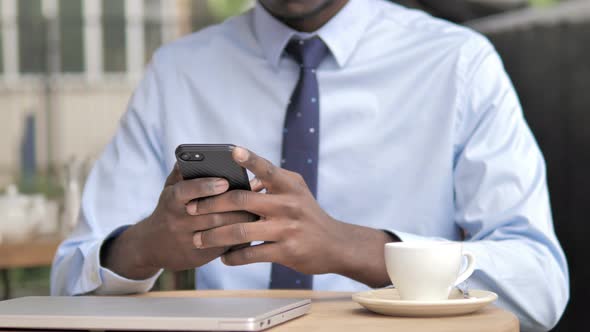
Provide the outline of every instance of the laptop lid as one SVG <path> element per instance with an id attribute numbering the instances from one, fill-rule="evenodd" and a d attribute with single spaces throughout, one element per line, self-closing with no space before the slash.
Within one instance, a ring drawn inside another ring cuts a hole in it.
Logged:
<path id="1" fill-rule="evenodd" d="M 25 297 L 0 302 L 0 328 L 52 329 L 107 330 L 164 330 L 187 331 L 217 330 L 252 331 L 263 330 L 307 313 L 312 305 L 310 299 L 262 298 L 158 298 L 82 296 L 78 297 Z"/>

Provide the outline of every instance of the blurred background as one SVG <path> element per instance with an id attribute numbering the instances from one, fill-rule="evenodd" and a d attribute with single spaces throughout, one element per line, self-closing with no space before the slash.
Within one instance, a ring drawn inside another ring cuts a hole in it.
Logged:
<path id="1" fill-rule="evenodd" d="M 254 0 L 0 0 L 0 279 L 3 298 L 49 294 L 49 268 L 56 246 L 75 224 L 85 177 L 96 158 L 113 134 L 130 96 L 152 54 L 160 45 L 246 10 L 253 5 Z M 473 28 L 488 36 L 497 48 L 520 95 L 526 117 L 545 155 L 556 230 L 566 253 L 570 266 L 572 297 L 566 313 L 556 331 L 581 330 L 584 315 L 582 302 L 590 293 L 584 284 L 590 277 L 590 269 L 583 256 L 590 248 L 584 237 L 590 230 L 587 222 L 590 215 L 590 129 L 590 59 L 590 0 L 398 0 L 397 2 Z M 177 274 L 165 273 L 158 283 L 158 289 L 190 288 L 194 286 L 191 272 Z"/>

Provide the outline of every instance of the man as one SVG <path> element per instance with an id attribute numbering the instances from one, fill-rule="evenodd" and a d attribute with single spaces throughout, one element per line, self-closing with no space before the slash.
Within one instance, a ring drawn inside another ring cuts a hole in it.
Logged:
<path id="1" fill-rule="evenodd" d="M 179 270 L 198 267 L 198 288 L 306 288 L 356 291 L 390 284 L 384 267 L 383 246 L 387 241 L 465 240 L 464 247 L 478 257 L 476 271 L 469 280 L 469 287 L 491 290 L 499 294 L 498 304 L 518 315 L 523 329 L 550 329 L 558 320 L 568 300 L 568 275 L 566 261 L 552 227 L 543 158 L 526 123 L 514 91 L 492 46 L 482 37 L 466 29 L 378 0 L 260 0 L 253 10 L 163 47 L 157 52 L 133 98 L 118 131 L 89 176 L 84 193 L 80 224 L 57 252 L 52 275 L 52 294 L 111 294 L 149 291 L 162 268 Z M 174 148 L 181 143 L 227 143 L 246 147 L 233 150 L 234 159 L 253 173 L 252 192 L 228 190 L 224 179 L 182 180 L 175 166 Z M 226 248 L 249 242 L 255 245 L 230 251 Z M 249 212 L 262 218 L 251 223 Z"/>

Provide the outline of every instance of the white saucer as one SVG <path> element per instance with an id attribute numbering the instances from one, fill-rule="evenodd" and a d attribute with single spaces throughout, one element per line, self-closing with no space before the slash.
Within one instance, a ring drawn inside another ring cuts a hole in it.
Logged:
<path id="1" fill-rule="evenodd" d="M 464 298 L 463 294 L 455 288 L 451 293 L 448 300 L 436 301 L 415 301 L 401 300 L 398 291 L 393 288 L 387 288 L 353 294 L 352 299 L 367 309 L 380 314 L 394 316 L 419 317 L 435 317 L 461 315 L 471 313 L 476 311 L 495 301 L 499 297 L 495 293 L 483 290 L 469 290 L 470 298 Z"/>

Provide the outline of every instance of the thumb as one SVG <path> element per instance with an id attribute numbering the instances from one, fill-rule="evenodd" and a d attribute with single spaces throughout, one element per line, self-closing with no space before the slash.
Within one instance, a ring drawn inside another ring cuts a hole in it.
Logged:
<path id="1" fill-rule="evenodd" d="M 165 183 L 165 187 L 167 187 L 175 184 L 179 182 L 184 180 L 181 173 L 180 169 L 177 163 L 176 162 L 171 172 L 167 178 Z"/>

